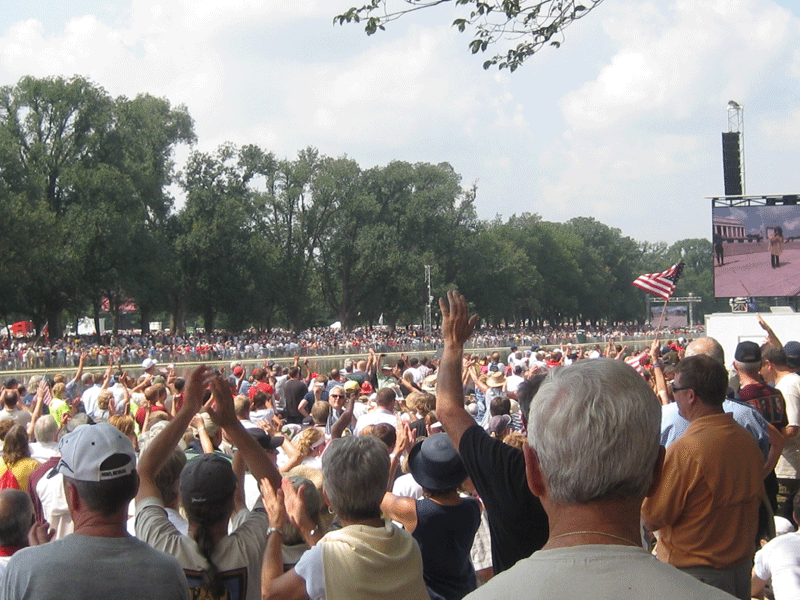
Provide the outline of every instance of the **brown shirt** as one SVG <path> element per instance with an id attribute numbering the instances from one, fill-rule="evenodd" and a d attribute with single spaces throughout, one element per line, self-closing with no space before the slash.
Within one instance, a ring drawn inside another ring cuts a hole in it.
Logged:
<path id="1" fill-rule="evenodd" d="M 658 558 L 677 567 L 704 566 L 727 568 L 752 557 L 758 522 L 758 510 L 763 493 L 763 456 L 752 436 L 726 413 L 701 417 L 690 423 L 685 433 L 667 449 L 662 480 L 655 494 L 644 502 L 642 510 L 643 518 L 659 531 Z"/>

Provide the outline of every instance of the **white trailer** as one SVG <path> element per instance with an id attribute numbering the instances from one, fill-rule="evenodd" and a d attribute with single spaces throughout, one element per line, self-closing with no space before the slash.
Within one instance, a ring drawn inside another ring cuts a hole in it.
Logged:
<path id="1" fill-rule="evenodd" d="M 759 314 L 772 329 L 782 344 L 792 340 L 800 342 L 800 314 L 789 311 L 788 307 L 772 307 L 777 312 L 763 312 L 759 313 L 747 312 L 716 313 L 705 315 L 706 334 L 718 340 L 724 349 L 727 368 L 732 364 L 736 347 L 740 341 L 752 341 L 760 345 L 766 341 L 766 333 L 759 324 L 758 318 Z"/>

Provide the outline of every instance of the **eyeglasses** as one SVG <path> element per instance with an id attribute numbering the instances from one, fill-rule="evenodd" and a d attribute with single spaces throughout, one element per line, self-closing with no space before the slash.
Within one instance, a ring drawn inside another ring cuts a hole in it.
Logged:
<path id="1" fill-rule="evenodd" d="M 338 398 L 344 397 L 340 394 L 329 394 L 329 397 Z"/>
<path id="2" fill-rule="evenodd" d="M 673 381 L 671 384 L 671 388 L 673 392 L 685 390 L 692 389 L 691 386 L 682 386 L 684 387 L 676 386 Z"/>

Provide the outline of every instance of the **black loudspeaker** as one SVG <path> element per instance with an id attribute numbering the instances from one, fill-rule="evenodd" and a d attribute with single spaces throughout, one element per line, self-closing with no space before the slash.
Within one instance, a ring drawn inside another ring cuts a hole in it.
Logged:
<path id="1" fill-rule="evenodd" d="M 735 195 L 742 195 L 742 188 L 740 158 L 740 134 L 737 132 L 722 133 L 724 188 L 726 196 Z"/>

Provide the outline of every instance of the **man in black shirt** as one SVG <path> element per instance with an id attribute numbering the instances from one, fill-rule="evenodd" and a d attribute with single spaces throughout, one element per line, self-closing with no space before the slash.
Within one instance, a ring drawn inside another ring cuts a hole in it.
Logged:
<path id="1" fill-rule="evenodd" d="M 443 299 L 439 301 L 443 316 L 442 329 L 444 348 L 438 372 L 436 414 L 454 445 L 458 449 L 470 477 L 486 508 L 491 536 L 492 557 L 495 574 L 510 568 L 520 559 L 527 557 L 546 543 L 549 533 L 547 516 L 539 500 L 530 490 L 527 483 L 525 461 L 523 452 L 489 436 L 465 409 L 461 374 L 464 345 L 473 331 L 478 316 L 469 317 L 465 298 L 451 290 L 448 294 L 449 304 Z"/>
<path id="2" fill-rule="evenodd" d="M 300 368 L 297 366 L 292 366 L 289 370 L 288 378 L 284 386 L 285 412 L 285 418 L 288 423 L 301 423 L 303 419 L 303 415 L 299 412 L 298 405 L 308 392 L 308 388 L 306 384 L 300 377 Z"/>

